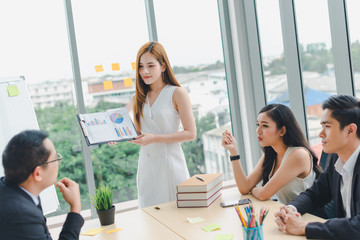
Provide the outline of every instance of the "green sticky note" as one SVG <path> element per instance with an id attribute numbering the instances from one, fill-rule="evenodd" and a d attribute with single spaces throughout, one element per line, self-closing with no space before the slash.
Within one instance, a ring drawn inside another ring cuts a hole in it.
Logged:
<path id="1" fill-rule="evenodd" d="M 218 234 L 217 236 L 216 234 L 215 240 L 232 240 L 233 238 L 233 234 Z"/>
<path id="2" fill-rule="evenodd" d="M 12 85 L 14 86 L 8 86 L 7 88 L 8 94 L 10 97 L 17 96 L 19 95 L 19 91 L 16 85 Z"/>
<path id="3" fill-rule="evenodd" d="M 202 228 L 204 230 L 207 232 L 218 230 L 222 227 L 220 225 L 216 223 L 213 223 L 207 226 Z"/>
<path id="4" fill-rule="evenodd" d="M 187 217 L 186 216 L 187 221 L 192 224 L 193 224 L 205 221 L 205 219 L 200 217 L 191 218 Z"/>

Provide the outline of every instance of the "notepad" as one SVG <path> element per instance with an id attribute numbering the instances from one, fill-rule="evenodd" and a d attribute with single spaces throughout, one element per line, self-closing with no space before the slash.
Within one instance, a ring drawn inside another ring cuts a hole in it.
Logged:
<path id="1" fill-rule="evenodd" d="M 106 234 L 113 233 L 119 231 L 123 230 L 121 229 L 123 228 L 115 228 L 117 229 L 113 229 L 105 232 L 108 233 Z"/>
<path id="2" fill-rule="evenodd" d="M 94 236 L 99 233 L 105 230 L 107 228 L 93 228 L 91 229 L 90 229 L 82 233 L 81 234 L 81 235 Z"/>
<path id="3" fill-rule="evenodd" d="M 233 238 L 233 234 L 218 234 L 217 236 L 216 234 L 215 240 L 232 240 Z"/>
<path id="4" fill-rule="evenodd" d="M 119 63 L 112 63 L 112 70 L 115 71 L 119 71 L 120 70 L 120 66 Z"/>
<path id="5" fill-rule="evenodd" d="M 7 87 L 8 95 L 11 97 L 17 96 L 19 95 L 19 91 L 16 85 L 11 85 L 13 86 L 9 86 Z"/>
<path id="6" fill-rule="evenodd" d="M 125 87 L 129 87 L 133 86 L 133 83 L 132 78 L 125 78 L 124 81 L 124 85 Z"/>
<path id="7" fill-rule="evenodd" d="M 104 71 L 103 66 L 101 65 L 97 65 L 96 67 L 95 65 L 95 70 L 96 72 L 100 72 Z"/>
<path id="8" fill-rule="evenodd" d="M 193 224 L 205 221 L 205 219 L 200 217 L 191 218 L 187 217 L 186 216 L 187 221 L 192 224 Z"/>
<path id="9" fill-rule="evenodd" d="M 202 228 L 204 230 L 207 232 L 218 230 L 220 230 L 221 226 L 220 225 L 216 223 L 213 223 L 209 225 Z"/>
<path id="10" fill-rule="evenodd" d="M 103 84 L 104 90 L 114 89 L 113 88 L 113 82 L 111 81 L 104 81 Z"/>

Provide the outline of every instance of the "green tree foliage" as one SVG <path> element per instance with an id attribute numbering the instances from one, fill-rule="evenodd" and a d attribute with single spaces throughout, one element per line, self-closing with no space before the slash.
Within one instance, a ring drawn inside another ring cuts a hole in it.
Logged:
<path id="1" fill-rule="evenodd" d="M 327 49 L 325 43 L 313 43 L 307 45 L 304 51 L 304 46 L 300 44 L 299 49 L 300 54 L 301 58 L 301 66 L 303 71 L 317 72 L 324 75 L 328 70 L 328 65 L 333 63 L 333 58 L 331 53 L 331 49 Z M 282 56 L 271 61 L 268 65 L 264 67 L 265 71 L 269 71 L 271 75 L 286 74 L 286 68 L 285 59 L 283 55 Z M 356 46 L 353 51 L 356 51 Z M 360 57 L 360 52 L 358 54 Z"/>
<path id="2" fill-rule="evenodd" d="M 280 58 L 275 59 L 268 64 L 264 69 L 266 71 L 270 71 L 271 76 L 272 75 L 276 75 L 285 74 L 286 72 L 285 60 L 284 57 L 280 57 Z"/>
<path id="3" fill-rule="evenodd" d="M 205 171 L 204 164 L 205 166 L 204 159 L 203 146 L 202 137 L 203 133 L 216 127 L 214 121 L 215 117 L 210 115 L 209 116 L 203 117 L 200 120 L 196 119 L 197 133 L 196 138 L 194 141 L 188 142 L 183 143 L 182 146 L 185 156 L 187 163 L 188 168 L 191 176 L 198 173 L 204 173 Z"/>
<path id="4" fill-rule="evenodd" d="M 57 151 L 63 155 L 63 161 L 60 166 L 58 180 L 66 176 L 76 181 L 79 185 L 82 198 L 83 209 L 88 208 L 89 206 L 88 190 L 86 182 L 85 171 L 82 152 L 81 139 L 79 124 L 76 118 L 77 111 L 75 107 L 65 104 L 59 104 L 55 107 L 48 107 L 44 109 L 37 109 L 36 113 L 40 128 L 49 134 L 49 138 L 53 141 Z M 126 142 L 122 142 L 114 146 L 110 146 L 103 144 L 91 151 L 96 185 L 102 181 L 106 182 L 111 188 L 115 189 L 114 196 L 114 200 L 117 202 L 125 201 L 137 198 L 136 183 L 136 175 L 139 146 Z M 90 112 L 102 111 L 105 109 L 119 107 L 119 104 L 100 102 L 96 107 L 88 110 Z M 62 212 L 68 211 L 68 206 L 64 201 L 60 193 L 58 193 L 60 202 L 62 208 Z"/>
<path id="5" fill-rule="evenodd" d="M 126 142 L 121 142 L 114 146 L 110 146 L 106 144 L 101 145 L 96 149 L 92 151 L 92 157 L 95 179 L 97 185 L 101 182 L 105 182 L 113 189 L 115 189 L 114 196 L 115 202 L 120 202 L 135 199 L 137 198 L 136 181 L 137 164 L 138 160 L 138 154 L 140 147 L 137 145 Z"/>
<path id="6" fill-rule="evenodd" d="M 63 155 L 63 160 L 60 166 L 58 179 L 65 177 L 69 177 L 79 184 L 82 200 L 82 209 L 89 208 L 90 204 L 88 193 L 81 141 L 81 134 L 78 122 L 76 118 L 77 111 L 75 107 L 62 102 L 55 107 L 48 107 L 44 109 L 37 109 L 36 113 L 40 129 L 48 133 L 50 138 L 53 142 L 57 151 Z M 91 150 L 91 157 L 93 165 L 96 186 L 103 182 L 107 184 L 111 189 L 114 189 L 114 203 L 131 200 L 137 198 L 136 180 L 139 146 L 128 142 L 121 142 L 114 146 L 103 144 Z M 204 172 L 204 162 L 203 149 L 201 137 L 204 132 L 214 128 L 214 116 L 209 116 L 196 121 L 197 127 L 197 136 L 195 140 L 190 142 L 184 143 L 183 147 L 191 175 Z M 103 111 L 107 109 L 119 107 L 117 104 L 100 101 L 96 107 L 87 109 L 88 112 L 92 112 Z M 48 216 L 69 212 L 69 208 L 60 193 L 58 193 L 60 203 L 62 210 Z"/>
<path id="7" fill-rule="evenodd" d="M 325 43 L 313 43 L 307 45 L 306 50 L 305 52 L 300 51 L 301 57 L 302 70 L 304 71 L 317 72 L 321 74 L 326 73 L 328 70 L 328 64 L 332 64 L 333 62 L 331 51 L 331 50 L 327 49 Z"/>

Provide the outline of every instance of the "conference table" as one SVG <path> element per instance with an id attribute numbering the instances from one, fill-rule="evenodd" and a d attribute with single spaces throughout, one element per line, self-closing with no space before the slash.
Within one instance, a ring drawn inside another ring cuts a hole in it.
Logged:
<path id="1" fill-rule="evenodd" d="M 81 240 L 90 240 L 105 239 L 109 240 L 116 239 L 192 239 L 196 240 L 201 239 L 213 239 L 220 234 L 232 234 L 234 240 L 243 240 L 240 220 L 233 207 L 223 208 L 219 205 L 223 201 L 235 200 L 243 198 L 250 198 L 256 211 L 263 207 L 268 208 L 269 212 L 263 224 L 264 239 L 273 240 L 271 239 L 281 240 L 306 239 L 306 236 L 294 236 L 278 231 L 277 225 L 274 221 L 274 214 L 282 204 L 271 200 L 265 201 L 259 201 L 250 195 L 243 195 L 242 197 L 237 188 L 222 190 L 222 195 L 207 208 L 177 208 L 176 201 L 117 214 L 114 225 L 104 226 L 106 230 L 94 236 L 88 236 L 80 235 Z M 92 228 L 98 228 L 102 227 L 98 219 L 93 219 L 85 222 L 83 227 L 82 232 Z M 220 224 L 220 229 L 212 232 L 205 232 L 202 228 L 213 223 Z M 306 220 L 323 222 L 327 220 L 308 214 L 302 215 Z M 186 217 L 191 218 L 201 217 L 205 219 L 203 222 L 192 224 L 187 221 Z M 49 229 L 53 239 L 57 239 L 62 227 L 59 228 Z M 122 228 L 122 230 L 117 232 L 108 234 L 106 231 L 116 228 Z"/>

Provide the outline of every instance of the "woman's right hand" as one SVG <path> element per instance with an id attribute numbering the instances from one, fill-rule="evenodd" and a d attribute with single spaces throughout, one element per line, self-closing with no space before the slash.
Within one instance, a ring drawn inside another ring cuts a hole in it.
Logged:
<path id="1" fill-rule="evenodd" d="M 222 133 L 222 146 L 229 150 L 231 156 L 233 156 L 238 155 L 237 144 L 236 140 L 235 139 L 232 135 L 228 130 L 224 130 L 226 131 Z"/>
<path id="2" fill-rule="evenodd" d="M 113 146 L 117 144 L 119 142 L 109 142 L 107 143 L 109 146 Z"/>

